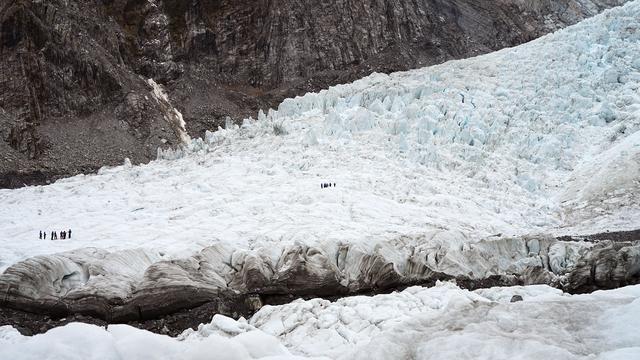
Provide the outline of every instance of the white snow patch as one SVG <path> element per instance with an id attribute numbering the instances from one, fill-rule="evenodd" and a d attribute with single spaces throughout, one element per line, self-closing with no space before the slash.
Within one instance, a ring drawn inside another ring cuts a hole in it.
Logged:
<path id="1" fill-rule="evenodd" d="M 181 113 L 176 108 L 172 106 L 166 93 L 163 88 L 152 79 L 148 79 L 147 82 L 152 88 L 152 95 L 161 106 L 167 120 L 173 128 L 177 136 L 183 144 L 188 144 L 191 140 L 186 130 L 186 124 Z"/>

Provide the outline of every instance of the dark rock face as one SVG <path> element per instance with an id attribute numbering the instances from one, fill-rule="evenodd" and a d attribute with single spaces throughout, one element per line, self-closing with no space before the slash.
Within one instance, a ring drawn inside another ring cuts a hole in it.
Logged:
<path id="1" fill-rule="evenodd" d="M 28 183 L 40 183 L 56 176 L 92 171 L 103 165 L 121 163 L 126 156 L 137 162 L 146 161 L 155 154 L 163 136 L 175 143 L 175 134 L 164 134 L 163 128 L 169 128 L 150 93 L 150 87 L 124 64 L 124 59 L 129 55 L 123 48 L 123 34 L 119 27 L 92 3 L 59 1 L 34 2 L 18 0 L 4 3 L 0 9 L 0 89 L 0 186 L 11 187 Z"/>
<path id="2" fill-rule="evenodd" d="M 605 7 L 617 3 L 613 1 L 539 1 L 523 2 L 504 0 L 500 1 L 436 0 L 410 2 L 393 0 L 353 1 L 348 0 L 328 1 L 297 0 L 293 1 L 254 1 L 250 7 L 239 1 L 208 0 L 191 3 L 177 0 L 164 1 L 162 5 L 169 19 L 176 57 L 183 58 L 192 64 L 196 60 L 234 79 L 240 79 L 254 87 L 271 89 L 285 83 L 326 75 L 341 77 L 346 72 L 397 71 L 487 52 L 529 41 L 550 31 L 575 22 Z"/>
<path id="3" fill-rule="evenodd" d="M 163 108 L 148 94 L 151 90 L 145 79 L 152 78 L 168 90 L 171 103 L 183 113 L 190 135 L 200 136 L 208 129 L 215 129 L 228 115 L 236 120 L 253 115 L 260 108 L 273 107 L 284 98 L 353 80 L 375 71 L 388 72 L 407 69 L 475 55 L 522 43 L 595 14 L 605 8 L 620 4 L 625 0 L 604 0 L 516 1 L 430 0 L 411 2 L 392 0 L 352 1 L 319 1 L 297 0 L 280 1 L 176 0 L 103 0 L 92 2 L 73 0 L 13 0 L 0 3 L 0 183 L 0 187 L 15 187 L 24 184 L 43 183 L 61 176 L 93 171 L 101 166 L 119 164 L 128 156 L 135 164 L 154 158 L 157 147 L 176 145 L 181 140 L 166 119 Z"/>

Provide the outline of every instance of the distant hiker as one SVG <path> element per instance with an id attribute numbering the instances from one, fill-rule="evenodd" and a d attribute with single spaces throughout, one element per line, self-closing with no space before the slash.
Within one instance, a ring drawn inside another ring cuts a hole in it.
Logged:
<path id="1" fill-rule="evenodd" d="M 71 237 L 71 229 L 69 229 L 67 233 L 68 235 L 69 240 Z"/>
<path id="2" fill-rule="evenodd" d="M 333 183 L 333 187 L 336 187 L 336 183 Z"/>
<path id="3" fill-rule="evenodd" d="M 47 232 L 46 234 L 46 230 L 43 234 L 43 239 L 46 240 Z"/>
<path id="4" fill-rule="evenodd" d="M 65 231 L 61 231 L 60 236 L 61 234 L 61 239 L 64 239 L 62 240 L 66 239 L 66 233 Z"/>
<path id="5" fill-rule="evenodd" d="M 55 233 L 53 230 L 51 233 L 51 240 L 55 240 L 56 238 Z"/>
<path id="6" fill-rule="evenodd" d="M 42 241 L 43 234 L 41 230 L 39 233 L 39 239 L 41 239 Z"/>

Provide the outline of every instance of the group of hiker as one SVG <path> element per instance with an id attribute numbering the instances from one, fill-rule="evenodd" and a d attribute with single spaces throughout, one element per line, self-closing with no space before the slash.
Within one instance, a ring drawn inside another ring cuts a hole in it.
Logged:
<path id="1" fill-rule="evenodd" d="M 59 235 L 61 235 L 59 237 L 61 240 L 66 239 L 70 239 L 72 232 L 70 228 L 68 231 L 60 231 Z M 47 238 L 47 232 L 45 231 L 40 231 L 39 235 L 39 239 L 44 240 L 48 239 Z M 58 233 L 55 231 L 51 231 L 50 238 L 50 240 L 58 240 Z"/>
<path id="2" fill-rule="evenodd" d="M 321 186 L 321 188 L 325 188 L 332 187 L 333 184 L 333 187 L 336 187 L 336 183 L 322 183 Z"/>

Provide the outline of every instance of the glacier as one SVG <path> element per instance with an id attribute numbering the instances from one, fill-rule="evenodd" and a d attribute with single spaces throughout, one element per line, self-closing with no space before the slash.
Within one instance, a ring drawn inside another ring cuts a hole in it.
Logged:
<path id="1" fill-rule="evenodd" d="M 567 358 L 627 358 L 638 352 L 639 340 L 621 330 L 624 321 L 616 309 L 638 317 L 637 286 L 586 295 L 567 296 L 532 284 L 547 283 L 560 288 L 587 286 L 586 290 L 636 283 L 640 274 L 640 241 L 560 241 L 556 237 L 640 229 L 640 1 L 634 1 L 576 25 L 518 47 L 470 59 L 400 73 L 372 75 L 358 81 L 299 97 L 237 125 L 207 133 L 204 139 L 183 139 L 187 145 L 177 150 L 158 151 L 158 160 L 146 165 L 103 168 L 95 175 L 80 175 L 48 185 L 0 191 L 0 272 L 1 301 L 25 309 L 43 311 L 42 307 L 126 317 L 153 302 L 151 295 L 162 297 L 171 310 L 193 295 L 196 302 L 219 295 L 232 296 L 265 290 L 274 292 L 308 286 L 310 295 L 339 287 L 348 293 L 446 276 L 478 280 L 493 276 L 530 286 L 491 290 L 529 293 L 540 291 L 555 300 L 504 304 L 488 290 L 469 292 L 448 284 L 432 289 L 414 288 L 382 298 L 351 298 L 332 303 L 317 299 L 276 307 L 264 306 L 241 328 L 251 329 L 245 339 L 211 337 L 207 346 L 237 348 L 239 358 L 266 356 L 388 357 L 398 353 L 425 359 L 449 352 L 450 356 L 496 358 L 512 357 L 505 349 L 521 349 L 527 359 L 539 355 Z M 165 338 L 122 326 L 112 326 L 106 331 L 78 323 L 27 339 L 9 327 L 0 328 L 0 344 L 19 353 L 28 347 L 45 350 L 60 337 L 92 336 L 108 351 L 122 351 L 122 338 L 138 338 L 176 355 L 190 340 L 197 344 L 207 326 L 181 340 Z M 410 301 L 419 292 L 444 292 L 466 310 L 442 305 L 442 311 L 401 321 L 397 329 L 372 325 L 380 313 L 414 314 L 410 305 L 368 311 L 368 301 Z M 366 310 L 354 329 L 332 319 L 337 315 L 320 310 L 336 306 Z M 38 231 L 62 230 L 72 227 L 74 238 L 62 241 L 38 241 Z M 608 310 L 621 324 L 592 319 Z M 254 336 L 267 345 L 261 351 L 250 347 Z M 177 128 L 185 129 L 179 112 L 173 112 Z M 475 328 L 459 325 L 465 318 L 474 319 Z M 335 343 L 346 344 L 344 349 L 329 352 Z M 321 318 L 294 319 L 310 312 Z M 607 329 L 620 337 L 606 341 Z M 158 86 L 158 101 L 168 101 Z M 327 327 L 305 326 L 309 323 L 328 323 Z M 324 182 L 336 183 L 336 187 L 320 188 Z M 556 331 L 545 339 L 544 331 Z"/>
<path id="2" fill-rule="evenodd" d="M 520 47 L 432 67 L 388 75 L 376 74 L 355 82 L 283 102 L 277 111 L 272 110 L 238 128 L 222 129 L 194 141 L 184 150 L 161 152 L 162 159 L 146 165 L 103 168 L 98 175 L 80 175 L 45 186 L 0 191 L 0 222 L 2 226 L 0 270 L 28 257 L 87 247 L 117 250 L 136 248 L 160 249 L 165 256 L 186 256 L 218 241 L 248 249 L 263 245 L 384 242 L 405 235 L 436 233 L 441 237 L 463 238 L 470 243 L 498 233 L 513 236 L 536 233 L 575 234 L 637 229 L 640 221 L 638 199 L 640 99 L 638 91 L 640 73 L 637 4 L 632 3 Z M 74 227 L 74 238 L 63 242 L 42 242 L 35 235 L 40 229 L 51 230 Z M 338 187 L 320 191 L 320 182 L 336 182 Z M 273 135 L 274 124 L 284 127 L 289 135 Z"/>

